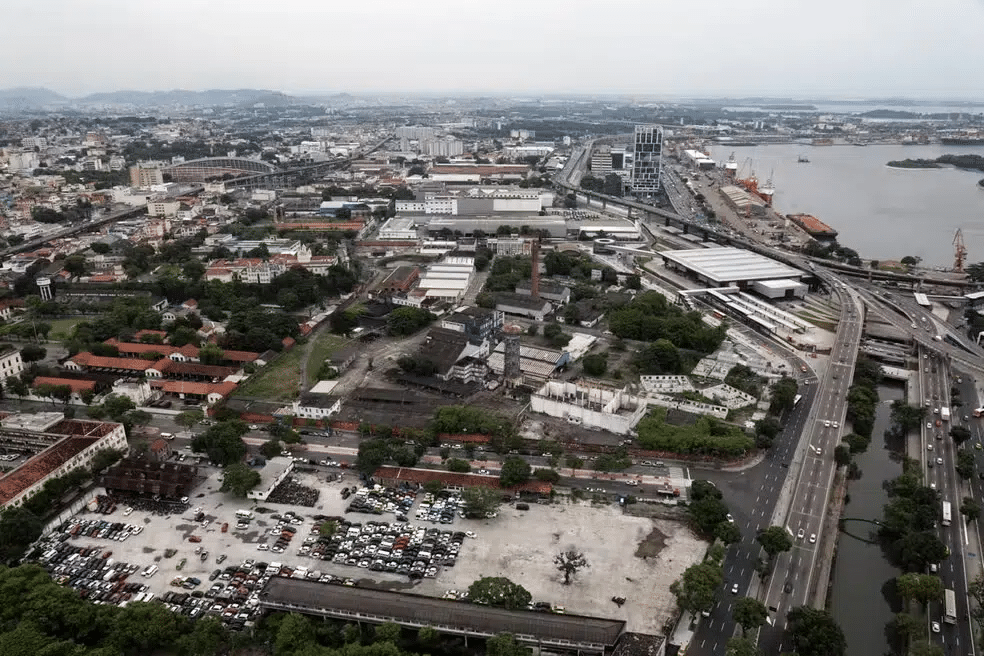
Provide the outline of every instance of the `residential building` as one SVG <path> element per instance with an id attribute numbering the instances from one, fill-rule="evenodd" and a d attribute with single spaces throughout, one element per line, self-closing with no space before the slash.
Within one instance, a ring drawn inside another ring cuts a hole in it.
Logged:
<path id="1" fill-rule="evenodd" d="M 330 417 L 341 411 L 341 399 L 335 396 L 322 394 L 304 393 L 297 400 L 293 402 L 293 412 L 295 417 L 306 419 L 322 420 Z"/>
<path id="2" fill-rule="evenodd" d="M 135 165 L 130 167 L 130 179 L 132 187 L 144 188 L 148 188 L 154 185 L 160 185 L 164 183 L 163 176 L 163 170 L 159 162 L 140 162 Z"/>
<path id="3" fill-rule="evenodd" d="M 660 180 L 662 161 L 663 132 L 661 127 L 657 125 L 637 125 L 635 128 L 632 153 L 632 173 L 630 177 L 630 188 L 633 194 L 640 196 L 653 196 L 660 190 Z"/>
<path id="4" fill-rule="evenodd" d="M 0 382 L 10 377 L 19 375 L 24 369 L 24 367 L 20 351 L 13 347 L 7 347 L 0 351 Z"/>

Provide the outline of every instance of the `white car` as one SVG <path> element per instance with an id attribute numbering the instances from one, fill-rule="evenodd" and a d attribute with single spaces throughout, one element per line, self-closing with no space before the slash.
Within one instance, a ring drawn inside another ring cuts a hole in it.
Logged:
<path id="1" fill-rule="evenodd" d="M 731 523 L 734 523 L 735 520 L 734 519 L 732 515 L 733 514 L 728 513 L 726 517 L 727 521 Z"/>
<path id="2" fill-rule="evenodd" d="M 269 546 L 265 543 L 262 543 L 257 546 L 258 551 L 267 551 L 269 550 Z"/>
<path id="3" fill-rule="evenodd" d="M 941 629 L 940 623 L 936 621 L 932 621 L 932 631 L 935 633 L 940 633 Z"/>
<path id="4" fill-rule="evenodd" d="M 809 543 L 813 544 L 816 543 L 816 535 L 815 533 L 811 533 L 809 539 Z"/>
<path id="5" fill-rule="evenodd" d="M 202 521 L 201 526 L 202 528 L 206 528 L 209 526 L 210 522 L 210 520 L 206 520 L 208 519 Z"/>
<path id="6" fill-rule="evenodd" d="M 943 465 L 943 460 L 941 457 L 937 457 L 936 461 L 937 463 L 937 465 Z"/>
<path id="7" fill-rule="evenodd" d="M 797 539 L 803 539 L 805 533 L 804 529 L 799 529 L 797 533 Z"/>
<path id="8" fill-rule="evenodd" d="M 832 423 L 832 427 L 835 428 L 839 428 L 839 422 L 835 421 L 833 422 Z"/>
<path id="9" fill-rule="evenodd" d="M 737 583 L 734 583 L 731 589 L 731 593 L 733 594 L 737 594 L 738 593 L 739 587 Z"/>
<path id="10" fill-rule="evenodd" d="M 128 516 L 133 513 L 134 509 L 131 507 L 127 507 L 124 511 L 123 515 Z"/>
<path id="11" fill-rule="evenodd" d="M 826 427 L 830 427 L 831 425 L 831 421 L 829 420 L 825 420 L 824 422 L 824 426 Z"/>

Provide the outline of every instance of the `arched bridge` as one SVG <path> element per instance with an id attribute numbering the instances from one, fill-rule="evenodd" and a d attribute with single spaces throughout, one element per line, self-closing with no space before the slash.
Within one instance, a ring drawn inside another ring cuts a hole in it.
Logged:
<path id="1" fill-rule="evenodd" d="M 266 161 L 239 157 L 210 157 L 187 161 L 164 168 L 163 172 L 170 176 L 172 180 L 180 182 L 201 182 L 227 175 L 238 177 L 251 174 L 265 174 L 276 173 L 281 170 Z"/>
<path id="2" fill-rule="evenodd" d="M 877 541 L 851 532 L 845 529 L 845 524 L 848 522 L 860 522 L 874 525 L 880 527 L 885 526 L 880 521 L 863 518 L 849 518 L 841 518 L 839 521 L 839 528 L 842 533 L 869 544 L 878 544 Z"/>

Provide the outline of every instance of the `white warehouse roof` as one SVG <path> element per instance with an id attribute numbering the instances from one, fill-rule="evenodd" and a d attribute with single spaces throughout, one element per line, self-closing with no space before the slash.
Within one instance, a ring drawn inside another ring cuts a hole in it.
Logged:
<path id="1" fill-rule="evenodd" d="M 660 252 L 660 256 L 667 262 L 687 270 L 708 281 L 720 284 L 748 281 L 791 278 L 797 280 L 803 276 L 804 272 L 753 252 L 733 247 L 715 247 L 711 248 L 666 251 Z"/>

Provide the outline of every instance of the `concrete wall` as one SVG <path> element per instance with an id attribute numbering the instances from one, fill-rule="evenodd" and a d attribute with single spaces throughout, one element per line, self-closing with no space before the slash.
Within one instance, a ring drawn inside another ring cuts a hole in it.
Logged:
<path id="1" fill-rule="evenodd" d="M 698 415 L 710 415 L 722 419 L 726 419 L 729 411 L 727 407 L 686 400 L 682 400 L 660 394 L 651 394 L 644 399 L 648 404 L 671 409 L 676 409 Z"/>
<path id="2" fill-rule="evenodd" d="M 599 429 L 623 435 L 628 433 L 639 421 L 647 410 L 647 406 L 636 397 L 627 394 L 622 390 L 610 390 L 599 388 L 581 388 L 574 384 L 555 381 L 548 383 L 535 394 L 531 396 L 531 407 L 533 411 L 564 419 L 587 428 Z M 580 405 L 589 401 L 595 408 Z M 574 400 L 574 395 L 580 393 L 580 398 Z M 569 397 L 572 402 L 564 401 Z"/>

